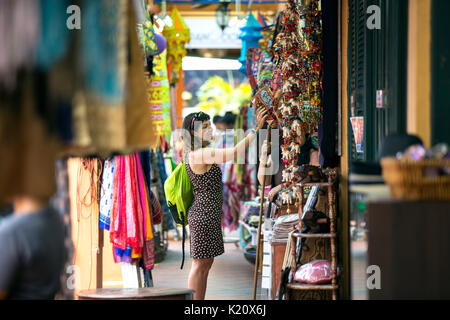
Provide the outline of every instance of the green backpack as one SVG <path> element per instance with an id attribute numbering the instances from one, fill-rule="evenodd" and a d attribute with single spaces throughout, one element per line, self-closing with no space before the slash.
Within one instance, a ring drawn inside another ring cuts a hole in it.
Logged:
<path id="1" fill-rule="evenodd" d="M 166 180 L 164 184 L 164 188 L 166 200 L 170 212 L 175 223 L 183 227 L 183 238 L 182 245 L 183 257 L 181 267 L 182 270 L 184 263 L 184 259 L 185 251 L 184 253 L 185 235 L 185 228 L 188 223 L 187 218 L 187 212 L 193 201 L 193 185 L 187 173 L 184 160 L 175 169 Z"/>

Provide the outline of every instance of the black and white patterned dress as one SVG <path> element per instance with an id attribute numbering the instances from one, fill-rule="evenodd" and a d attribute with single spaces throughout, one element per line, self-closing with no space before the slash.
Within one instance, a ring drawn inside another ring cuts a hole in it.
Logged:
<path id="1" fill-rule="evenodd" d="M 188 211 L 188 221 L 190 233 L 190 247 L 191 257 L 197 259 L 213 258 L 224 253 L 224 244 L 221 226 L 222 220 L 223 187 L 221 170 L 217 164 L 213 164 L 209 170 L 203 174 L 195 174 L 192 170 L 188 162 L 188 156 L 186 155 L 185 160 L 187 173 L 194 187 L 194 200 Z"/>

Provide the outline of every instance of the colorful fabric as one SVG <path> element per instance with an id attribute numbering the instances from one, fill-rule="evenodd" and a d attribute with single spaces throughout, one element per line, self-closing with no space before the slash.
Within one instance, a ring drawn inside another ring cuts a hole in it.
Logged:
<path id="1" fill-rule="evenodd" d="M 161 206 L 158 200 L 154 194 L 155 193 L 151 192 L 151 209 L 153 218 L 153 222 L 156 226 L 156 224 L 160 224 L 162 221 L 162 216 L 163 214 Z"/>
<path id="2" fill-rule="evenodd" d="M 154 57 L 154 74 L 152 75 L 146 72 L 147 93 L 156 135 L 161 136 L 165 135 L 166 141 L 170 141 L 171 127 L 171 120 L 170 107 L 171 103 L 170 98 L 170 87 L 168 78 L 167 65 L 166 61 L 167 55 L 166 50 L 162 53 Z"/>
<path id="3" fill-rule="evenodd" d="M 114 158 L 110 158 L 105 160 L 103 169 L 102 182 L 102 191 L 100 195 L 100 208 L 99 227 L 110 231 L 110 221 L 112 206 L 113 197 L 114 177 Z"/>
<path id="4" fill-rule="evenodd" d="M 70 38 L 72 31 L 65 27 L 68 16 L 66 12 L 67 8 L 71 5 L 71 2 L 67 0 L 41 0 L 40 3 L 41 25 L 41 33 L 39 37 L 39 43 L 36 51 L 36 65 L 42 70 L 47 71 L 67 52 Z"/>
<path id="5" fill-rule="evenodd" d="M 147 93 L 149 106 L 153 123 L 153 130 L 157 136 L 162 136 L 164 133 L 164 127 L 161 98 L 160 96 L 161 82 L 159 81 L 153 80 L 152 76 L 146 71 L 145 75 L 147 87 Z"/>
<path id="6" fill-rule="evenodd" d="M 137 213 L 136 202 L 136 193 L 135 186 L 132 180 L 132 173 L 134 169 L 133 165 L 129 156 L 124 156 L 124 164 L 125 178 L 123 187 L 124 187 L 125 208 L 126 224 L 126 239 L 127 243 L 131 245 L 132 248 L 138 247 Z"/>
<path id="7" fill-rule="evenodd" d="M 144 266 L 148 269 L 153 268 L 154 260 L 154 244 L 153 239 L 154 233 L 151 215 L 150 203 L 151 199 L 143 168 L 141 161 L 141 154 L 136 153 L 125 156 L 116 156 L 114 159 L 114 181 L 112 191 L 112 203 L 110 227 L 110 240 L 113 245 L 114 262 L 131 262 L 137 259 L 143 259 Z"/>
<path id="8" fill-rule="evenodd" d="M 154 265 L 155 250 L 154 245 L 154 239 L 151 239 L 144 242 L 143 258 L 142 256 L 144 266 L 146 270 L 150 270 L 153 269 Z"/>
<path id="9" fill-rule="evenodd" d="M 148 189 L 145 183 L 144 174 L 143 172 L 139 154 L 136 152 L 135 157 L 137 166 L 138 180 L 139 190 L 139 194 L 143 211 L 143 236 L 145 241 L 153 239 L 153 235 L 152 224 L 150 214 L 151 214 L 150 205 L 149 206 L 150 201 Z"/>
<path id="10" fill-rule="evenodd" d="M 116 247 L 123 250 L 127 249 L 126 240 L 126 224 L 125 215 L 121 213 L 125 210 L 122 210 L 125 203 L 124 198 L 123 185 L 125 181 L 124 158 L 123 156 L 117 156 L 115 159 L 115 169 L 113 193 L 113 207 L 111 211 L 111 219 L 110 238 L 110 242 Z"/>
<path id="11" fill-rule="evenodd" d="M 126 15 L 127 1 L 121 0 L 109 0 L 105 1 L 83 1 L 83 19 L 81 19 L 81 63 L 84 81 L 88 91 L 106 102 L 110 102 L 109 107 L 117 106 L 116 103 L 123 104 L 125 97 L 125 86 L 127 55 L 126 54 L 126 25 Z M 65 27 L 58 27 L 64 29 Z"/>

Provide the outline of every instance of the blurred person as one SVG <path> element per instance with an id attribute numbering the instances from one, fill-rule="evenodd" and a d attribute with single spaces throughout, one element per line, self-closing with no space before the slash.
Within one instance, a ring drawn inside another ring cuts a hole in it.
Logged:
<path id="1" fill-rule="evenodd" d="M 226 128 L 225 123 L 223 117 L 217 115 L 213 117 L 213 123 L 218 131 L 225 131 Z"/>
<path id="2" fill-rule="evenodd" d="M 233 130 L 234 128 L 237 116 L 233 113 L 228 111 L 229 112 L 226 112 L 223 118 L 223 121 L 225 125 L 226 130 Z"/>
<path id="3" fill-rule="evenodd" d="M 13 201 L 14 214 L 4 218 L 0 226 L 0 299 L 19 299 L 32 300 L 53 299 L 60 288 L 60 280 L 66 260 L 66 251 L 64 243 L 65 237 L 64 223 L 59 213 L 50 206 L 48 200 L 26 197 L 15 197 Z"/>
<path id="4" fill-rule="evenodd" d="M 215 257 L 224 253 L 223 236 L 221 226 L 222 216 L 223 192 L 222 173 L 218 165 L 219 164 L 234 160 L 244 152 L 256 137 L 266 118 L 265 112 L 261 113 L 256 129 L 252 129 L 250 133 L 234 147 L 222 149 L 211 147 L 212 131 L 209 115 L 202 112 L 198 112 L 187 115 L 183 122 L 183 139 L 185 147 L 184 159 L 187 172 L 194 187 L 194 199 L 188 211 L 188 222 L 190 233 L 190 252 L 193 260 L 188 281 L 188 286 L 195 291 L 194 300 L 204 300 L 206 291 L 208 274 Z"/>
<path id="5" fill-rule="evenodd" d="M 236 204 L 231 195 L 236 178 L 234 171 L 233 161 L 232 160 L 225 163 L 218 164 L 222 172 L 223 192 L 223 204 L 222 208 L 223 214 L 223 227 L 232 227 L 238 223 L 239 209 L 234 205 Z M 219 148 L 233 148 L 235 141 L 235 124 L 237 116 L 231 112 L 226 112 L 222 119 L 225 129 L 221 137 L 221 143 L 217 144 Z"/>

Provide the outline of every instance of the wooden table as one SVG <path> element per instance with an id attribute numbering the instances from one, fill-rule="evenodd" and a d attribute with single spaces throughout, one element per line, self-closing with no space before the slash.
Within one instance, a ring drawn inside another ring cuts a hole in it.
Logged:
<path id="1" fill-rule="evenodd" d="M 129 288 L 103 288 L 99 289 L 96 289 L 81 291 L 77 294 L 80 300 L 192 300 L 194 291 L 195 290 L 182 288 L 141 288 L 137 289 Z"/>

